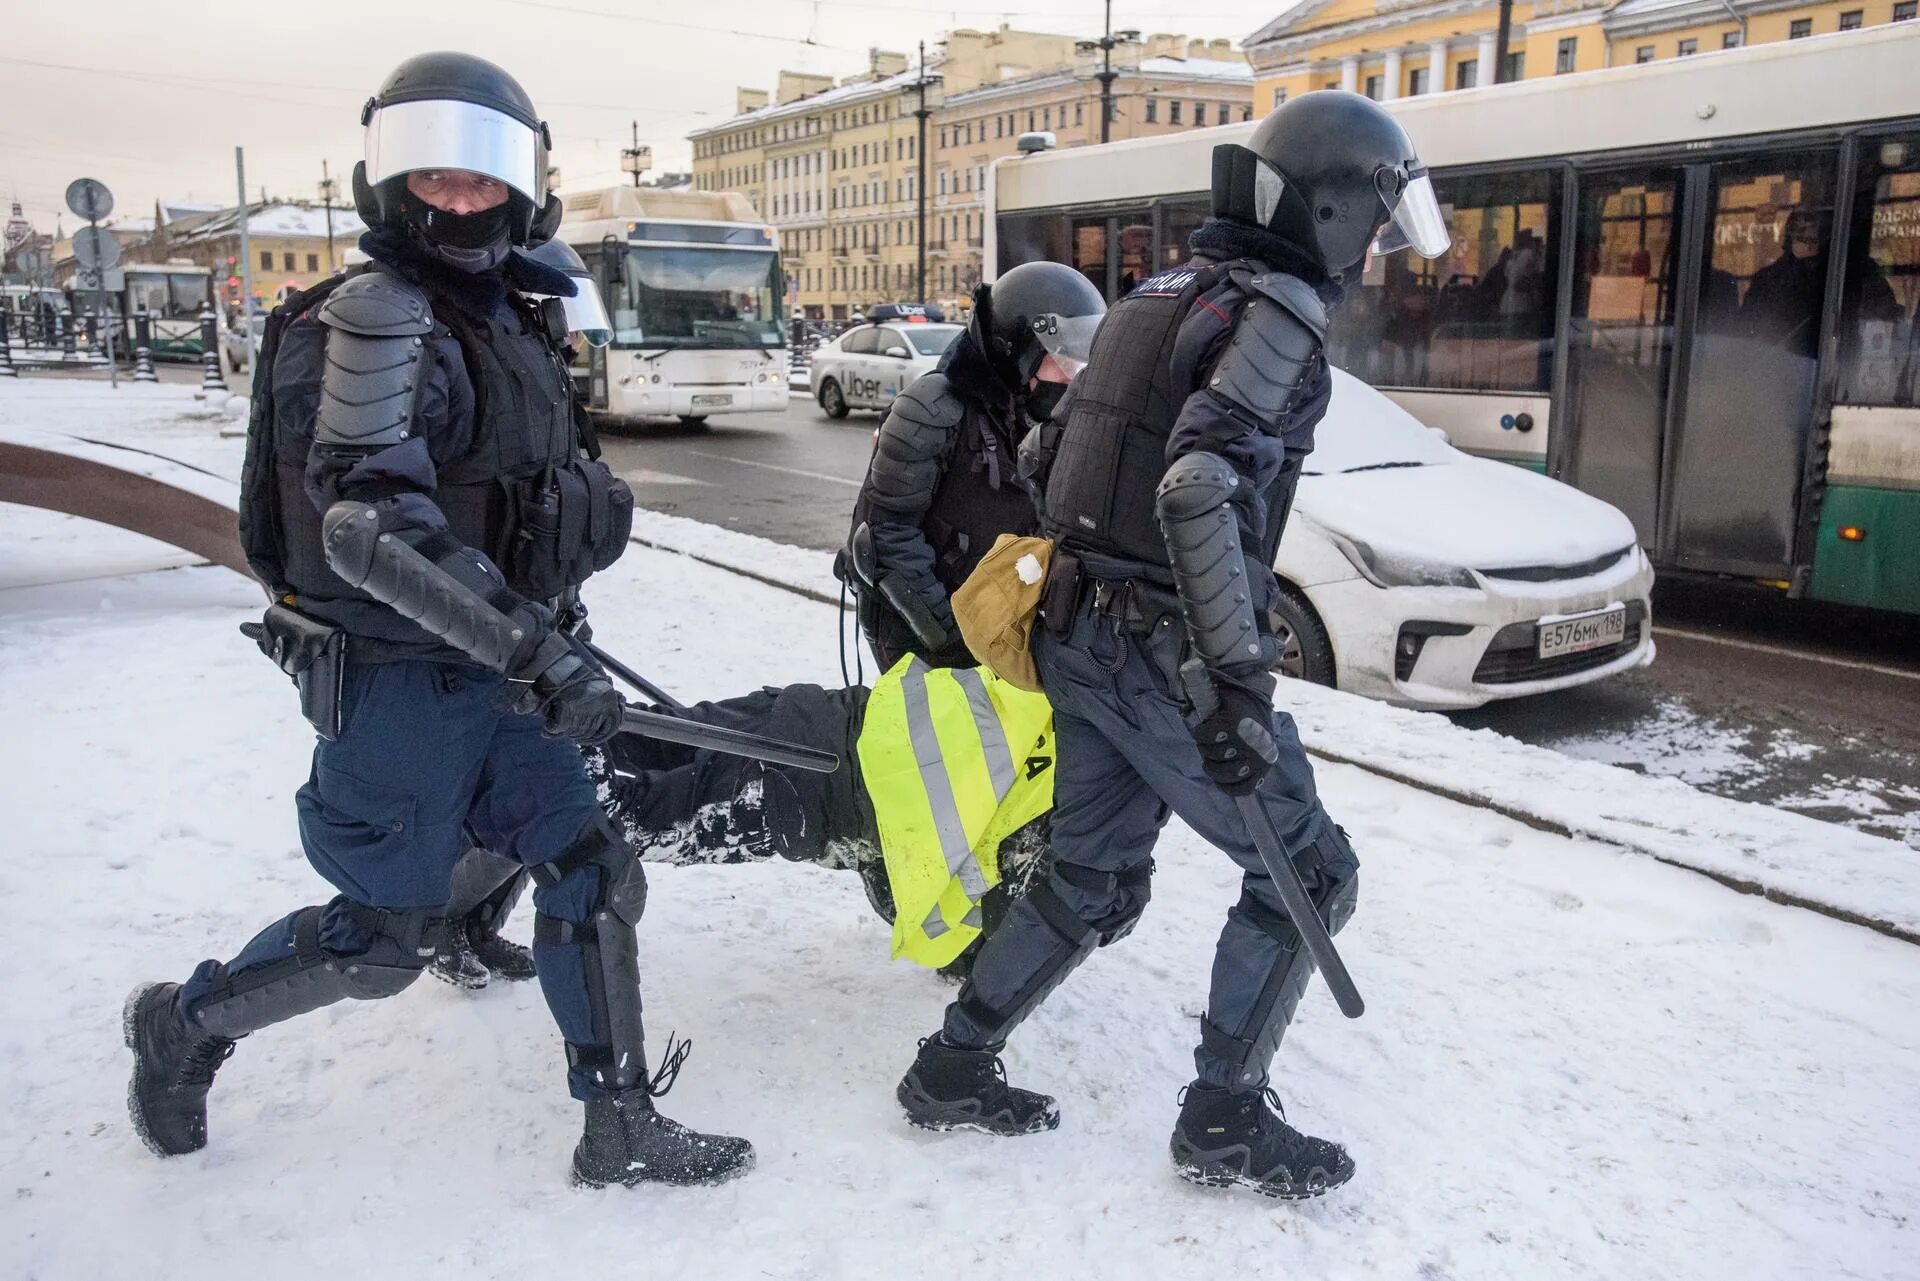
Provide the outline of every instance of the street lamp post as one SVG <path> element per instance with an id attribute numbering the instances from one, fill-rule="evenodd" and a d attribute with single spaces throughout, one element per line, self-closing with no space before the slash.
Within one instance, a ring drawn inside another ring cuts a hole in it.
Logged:
<path id="1" fill-rule="evenodd" d="M 919 303 L 924 306 L 927 300 L 926 270 L 927 192 L 927 142 L 929 117 L 944 104 L 943 78 L 938 75 L 929 76 L 926 71 L 924 56 L 924 42 L 919 47 L 919 64 L 916 79 L 905 87 L 905 95 L 912 105 L 912 112 L 918 123 L 917 180 L 916 194 L 917 204 L 917 294 Z"/>
<path id="2" fill-rule="evenodd" d="M 637 119 L 632 124 L 632 145 L 621 152 L 623 169 L 631 175 L 634 187 L 641 187 L 641 176 L 651 168 L 651 146 L 642 146 L 639 141 Z"/>
<path id="3" fill-rule="evenodd" d="M 1101 116 L 1100 142 L 1105 143 L 1110 140 L 1113 111 L 1113 96 L 1112 87 L 1119 74 L 1112 69 L 1111 53 L 1116 46 L 1138 40 L 1140 33 L 1135 30 L 1113 31 L 1111 23 L 1112 0 L 1105 0 L 1105 19 L 1102 37 L 1098 41 L 1082 42 L 1076 47 L 1085 52 L 1097 47 L 1102 53 L 1101 69 L 1093 73 L 1101 88 L 1100 112 Z"/>
<path id="4" fill-rule="evenodd" d="M 335 250 L 335 239 L 331 203 L 336 193 L 336 181 L 331 179 L 327 160 L 322 160 L 323 177 L 319 185 L 325 216 L 329 275 L 337 270 L 337 260 Z"/>

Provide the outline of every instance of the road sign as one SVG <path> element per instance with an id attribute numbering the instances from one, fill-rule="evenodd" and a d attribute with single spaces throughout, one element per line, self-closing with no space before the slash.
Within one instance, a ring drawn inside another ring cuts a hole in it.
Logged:
<path id="1" fill-rule="evenodd" d="M 124 270 L 120 268 L 113 268 L 103 271 L 83 267 L 75 276 L 75 289 L 82 291 L 93 291 L 104 290 L 111 293 L 122 293 L 126 287 Z"/>
<path id="2" fill-rule="evenodd" d="M 110 214 L 114 206 L 112 194 L 104 184 L 92 178 L 80 178 L 71 183 L 64 194 L 67 207 L 77 216 L 90 221 L 104 220 Z"/>
<path id="3" fill-rule="evenodd" d="M 74 233 L 73 250 L 75 258 L 81 266 L 94 269 L 110 268 L 116 264 L 120 255 L 120 246 L 112 232 L 95 224 Z"/>

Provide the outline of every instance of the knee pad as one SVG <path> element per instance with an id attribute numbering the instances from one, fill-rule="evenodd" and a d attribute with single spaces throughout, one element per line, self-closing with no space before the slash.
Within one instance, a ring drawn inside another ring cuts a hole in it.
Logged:
<path id="1" fill-rule="evenodd" d="M 346 997 L 371 1001 L 394 995 L 410 986 L 427 967 L 441 942 L 447 922 L 438 909 L 381 910 L 348 903 L 345 911 L 373 938 L 365 950 L 357 955 L 336 956 Z"/>
<path id="2" fill-rule="evenodd" d="M 1033 898 L 1051 900 L 1042 905 L 1044 915 L 1059 928 L 1069 919 L 1080 922 L 1080 934 L 1091 931 L 1093 945 L 1103 947 L 1125 938 L 1144 913 L 1151 897 L 1151 879 L 1155 864 L 1148 862 L 1109 872 L 1066 863 L 1057 863 L 1052 870 L 1065 882 L 1090 897 L 1101 900 L 1105 906 L 1095 914 L 1083 916 L 1072 911 L 1044 879 L 1029 893 Z M 1071 941 L 1079 941 L 1079 935 L 1063 929 L 1061 933 Z"/>

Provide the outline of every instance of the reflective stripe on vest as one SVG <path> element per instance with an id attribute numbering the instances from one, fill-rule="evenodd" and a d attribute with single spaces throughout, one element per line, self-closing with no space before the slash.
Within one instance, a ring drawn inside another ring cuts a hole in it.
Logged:
<path id="1" fill-rule="evenodd" d="M 942 966 L 962 952 L 983 927 L 979 903 L 989 887 L 999 882 L 999 843 L 1052 807 L 1052 711 L 1043 697 L 1007 684 L 983 669 L 934 669 L 910 654 L 874 684 L 857 747 L 866 786 L 873 803 L 896 910 L 892 953 L 929 966 Z"/>

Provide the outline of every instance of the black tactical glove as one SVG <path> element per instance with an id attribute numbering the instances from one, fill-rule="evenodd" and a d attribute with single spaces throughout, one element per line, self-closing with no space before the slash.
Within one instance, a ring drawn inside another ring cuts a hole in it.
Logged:
<path id="1" fill-rule="evenodd" d="M 1232 796 L 1252 794 L 1278 756 L 1272 736 L 1271 677 L 1248 680 L 1201 672 L 1212 694 L 1190 687 L 1197 718 L 1190 723 L 1190 731 L 1202 757 L 1207 777 Z"/>
<path id="2" fill-rule="evenodd" d="M 541 607 L 527 601 L 510 612 L 515 621 L 528 628 L 530 639 L 522 644 L 508 680 L 512 711 L 522 714 L 542 716 L 548 735 L 569 737 L 585 745 L 603 744 L 619 733 L 624 702 L 609 680 L 582 648 L 554 628 L 549 614 Z"/>

